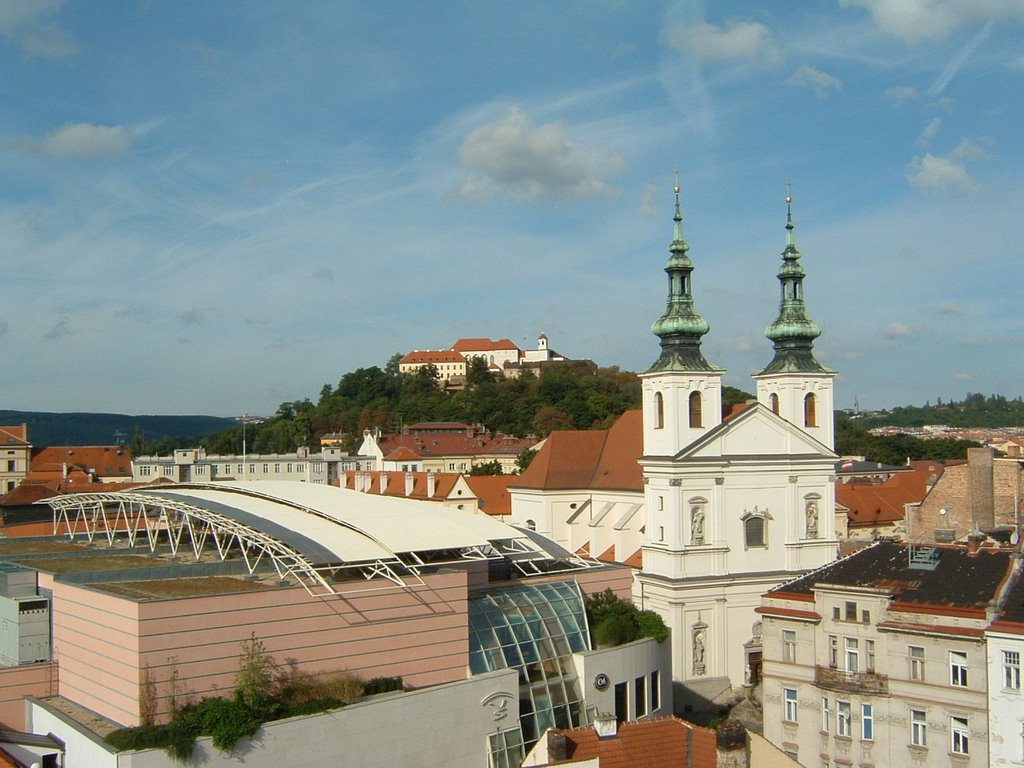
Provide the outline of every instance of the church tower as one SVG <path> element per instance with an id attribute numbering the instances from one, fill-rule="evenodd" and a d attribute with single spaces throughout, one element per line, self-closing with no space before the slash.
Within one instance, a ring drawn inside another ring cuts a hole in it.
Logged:
<path id="1" fill-rule="evenodd" d="M 758 401 L 789 422 L 803 430 L 829 449 L 834 449 L 833 384 L 835 372 L 821 365 L 813 355 L 813 341 L 821 335 L 821 329 L 806 313 L 803 289 L 804 272 L 793 234 L 792 197 L 787 194 L 787 240 L 778 276 L 781 286 L 780 314 L 766 329 L 765 336 L 774 343 L 774 357 L 767 367 L 755 375 Z"/>
<path id="2" fill-rule="evenodd" d="M 721 422 L 721 386 L 722 370 L 705 359 L 700 348 L 701 338 L 709 331 L 709 324 L 696 310 L 691 293 L 693 264 L 687 253 L 689 248 L 683 237 L 679 195 L 680 189 L 677 184 L 675 191 L 674 238 L 670 246 L 670 255 L 665 270 L 670 280 L 666 311 L 652 326 L 652 332 L 660 338 L 661 353 L 656 362 L 642 374 L 644 454 L 648 456 L 672 456 Z"/>

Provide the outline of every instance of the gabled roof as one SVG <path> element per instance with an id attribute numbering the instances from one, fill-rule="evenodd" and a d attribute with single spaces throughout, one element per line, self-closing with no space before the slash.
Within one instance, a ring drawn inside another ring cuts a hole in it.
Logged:
<path id="1" fill-rule="evenodd" d="M 434 481 L 434 494 L 428 497 L 428 472 L 348 470 L 340 475 L 340 487 L 375 495 L 408 498 L 424 501 L 445 501 L 451 495 L 456 484 L 462 475 L 458 473 L 433 473 Z M 412 491 L 407 494 L 407 475 L 412 477 Z M 357 479 L 360 475 L 368 486 L 360 487 Z M 381 491 L 381 479 L 383 475 L 385 486 Z"/>
<path id="2" fill-rule="evenodd" d="M 29 446 L 27 435 L 27 425 L 24 424 L 15 426 L 0 426 L 0 445 L 16 445 Z"/>
<path id="3" fill-rule="evenodd" d="M 409 353 L 400 360 L 400 364 L 455 363 L 465 363 L 465 358 L 457 352 L 452 350 L 427 350 L 421 351 L 417 350 Z"/>
<path id="4" fill-rule="evenodd" d="M 32 470 L 61 469 L 64 464 L 80 468 L 86 471 L 94 471 L 98 477 L 132 477 L 132 453 L 129 448 L 122 446 L 66 446 L 62 447 L 46 447 L 32 457 Z"/>
<path id="5" fill-rule="evenodd" d="M 835 488 L 836 502 L 846 508 L 850 525 L 869 525 L 902 521 L 905 516 L 904 504 L 922 502 L 929 489 L 928 479 L 934 476 L 928 471 L 912 471 L 898 473 L 882 483 L 838 483 Z"/>
<path id="6" fill-rule="evenodd" d="M 893 595 L 896 602 L 924 610 L 928 608 L 984 611 L 1009 576 L 1013 561 L 1009 550 L 983 548 L 973 555 L 962 545 L 935 546 L 936 558 L 933 569 L 910 568 L 911 544 L 882 541 L 770 591 L 768 596 L 811 595 L 817 585 L 830 585 L 884 589 Z"/>
<path id="7" fill-rule="evenodd" d="M 386 455 L 402 447 L 408 448 L 424 459 L 442 456 L 466 456 L 509 455 L 516 456 L 525 449 L 534 447 L 538 441 L 536 437 L 518 438 L 498 435 L 492 438 L 484 434 L 470 435 L 463 431 L 424 432 L 417 434 L 391 434 L 381 435 L 377 441 L 380 448 Z"/>
<path id="8" fill-rule="evenodd" d="M 527 469 L 511 487 L 547 490 L 593 489 L 643 491 L 642 470 L 637 462 L 642 452 L 642 410 L 636 409 L 624 412 L 608 430 L 569 430 L 552 432 Z"/>
<path id="9" fill-rule="evenodd" d="M 601 768 L 676 768 L 681 765 L 690 768 L 714 768 L 717 764 L 717 748 L 715 731 L 694 725 L 675 717 L 661 717 L 619 724 L 616 736 L 600 738 L 592 725 L 566 730 L 552 729 L 566 738 L 566 760 L 549 761 L 548 766 L 599 758 Z"/>
<path id="10" fill-rule="evenodd" d="M 480 475 L 476 476 L 468 475 L 464 479 L 480 502 L 480 510 L 486 514 L 494 516 L 506 516 L 511 515 L 511 497 L 508 490 L 510 485 L 519 479 L 516 475 Z"/>
<path id="11" fill-rule="evenodd" d="M 421 461 L 422 457 L 407 447 L 403 446 L 399 446 L 399 447 L 384 457 L 383 460 L 388 461 Z"/>
<path id="12" fill-rule="evenodd" d="M 835 453 L 806 432 L 774 413 L 762 403 L 753 402 L 740 412 L 733 411 L 728 418 L 686 446 L 674 456 L 674 460 L 712 456 L 717 457 L 734 455 L 725 449 L 716 451 L 709 448 L 714 444 L 726 440 L 733 433 L 742 431 L 757 423 L 772 427 L 779 445 L 770 445 L 763 441 L 743 440 L 742 444 L 751 448 L 751 454 L 763 455 L 776 453 L 781 456 L 790 457 L 802 455 L 813 455 L 835 457 Z"/>
<path id="13" fill-rule="evenodd" d="M 452 346 L 452 349 L 461 353 L 498 350 L 518 350 L 517 345 L 507 338 L 493 341 L 488 338 L 465 338 L 457 340 Z"/>

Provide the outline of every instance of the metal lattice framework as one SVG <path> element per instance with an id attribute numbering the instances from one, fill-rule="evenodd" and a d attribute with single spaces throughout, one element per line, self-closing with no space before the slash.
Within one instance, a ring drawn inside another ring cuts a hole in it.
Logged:
<path id="1" fill-rule="evenodd" d="M 305 586 L 311 594 L 336 594 L 336 590 L 325 576 L 343 570 L 357 569 L 367 580 L 382 576 L 402 586 L 406 585 L 399 571 L 409 572 L 397 558 L 394 563 L 379 561 L 357 564 L 338 564 L 319 568 L 300 552 L 275 538 L 221 514 L 180 501 L 128 492 L 61 495 L 46 501 L 54 513 L 54 535 L 65 534 L 71 539 L 84 535 L 90 543 L 105 540 L 110 547 L 118 540 L 126 540 L 131 547 L 147 546 L 152 553 L 162 544 L 168 545 L 173 556 L 188 550 L 197 559 L 210 550 L 224 561 L 231 552 L 239 552 L 250 574 L 254 574 L 262 562 L 269 561 L 280 579 L 294 578 Z"/>

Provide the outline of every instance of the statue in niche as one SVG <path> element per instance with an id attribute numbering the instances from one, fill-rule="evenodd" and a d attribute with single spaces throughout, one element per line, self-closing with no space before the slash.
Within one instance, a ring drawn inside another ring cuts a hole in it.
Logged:
<path id="1" fill-rule="evenodd" d="M 706 667 L 705 662 L 705 633 L 704 629 L 698 629 L 693 632 L 692 643 L 693 671 L 694 675 L 704 675 Z"/>
<path id="2" fill-rule="evenodd" d="M 816 501 L 811 501 L 807 503 L 806 512 L 806 526 L 807 538 L 818 538 L 818 510 Z"/>
<path id="3" fill-rule="evenodd" d="M 691 545 L 704 545 L 704 527 L 705 517 L 702 505 L 696 505 L 692 508 L 691 517 Z"/>

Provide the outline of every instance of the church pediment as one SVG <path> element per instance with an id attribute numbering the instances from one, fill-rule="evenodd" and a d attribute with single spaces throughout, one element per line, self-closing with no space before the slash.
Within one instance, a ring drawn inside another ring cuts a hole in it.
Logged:
<path id="1" fill-rule="evenodd" d="M 680 451 L 673 459 L 718 459 L 724 457 L 757 457 L 813 455 L 834 459 L 837 454 L 794 425 L 778 416 L 762 404 L 756 403 L 748 406 L 745 410 L 719 425 Z"/>

